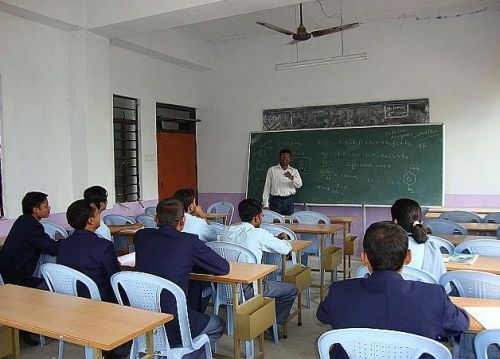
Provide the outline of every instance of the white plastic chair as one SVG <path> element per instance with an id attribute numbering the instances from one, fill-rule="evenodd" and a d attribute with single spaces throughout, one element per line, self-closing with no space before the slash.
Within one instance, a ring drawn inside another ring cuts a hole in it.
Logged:
<path id="1" fill-rule="evenodd" d="M 182 289 L 174 283 L 166 279 L 146 273 L 128 271 L 130 272 L 120 272 L 113 275 L 111 279 L 111 283 L 115 294 L 120 304 L 124 304 L 119 288 L 123 289 L 132 307 L 153 311 L 161 312 L 160 299 L 162 290 L 168 290 L 175 298 L 177 306 L 177 312 L 173 315 L 178 318 L 182 344 L 182 347 L 171 347 L 167 337 L 165 328 L 163 325 L 155 329 L 153 337 L 154 356 L 164 356 L 174 359 L 180 359 L 185 355 L 204 348 L 207 359 L 212 359 L 212 354 L 209 339 L 206 334 L 201 334 L 194 338 L 191 337 L 186 300 L 186 296 Z M 138 353 L 146 353 L 147 348 L 145 335 L 135 338 L 134 337 L 130 358 L 134 359 L 138 358 Z"/>
<path id="2" fill-rule="evenodd" d="M 207 213 L 228 213 L 228 218 L 227 216 L 226 221 L 220 221 L 225 224 L 229 226 L 232 222 L 232 220 L 234 212 L 234 206 L 232 203 L 228 202 L 217 202 L 210 205 L 207 210 Z"/>
<path id="3" fill-rule="evenodd" d="M 101 299 L 99 291 L 97 286 L 93 280 L 84 274 L 78 271 L 63 265 L 52 263 L 46 263 L 41 266 L 41 272 L 45 280 L 50 291 L 71 296 L 78 297 L 77 288 L 77 283 L 79 282 L 86 286 L 90 293 L 90 296 L 92 300 L 100 301 Z M 59 340 L 58 358 L 62 359 L 64 355 L 64 340 Z M 88 347 L 85 347 L 85 357 L 89 359 L 93 357 L 92 348 Z"/>
<path id="4" fill-rule="evenodd" d="M 466 253 L 482 255 L 487 256 L 500 256 L 500 241 L 495 239 L 476 239 L 474 240 L 470 240 L 460 243 L 455 249 L 455 253 Z"/>
<path id="5" fill-rule="evenodd" d="M 4 282 L 2 277 L 0 273 L 0 286 L 4 285 Z"/>
<path id="6" fill-rule="evenodd" d="M 445 239 L 438 236 L 429 235 L 427 239 L 434 243 L 435 243 L 441 251 L 443 253 L 443 248 L 449 255 L 453 254 L 455 250 L 455 246 L 449 241 Z"/>
<path id="7" fill-rule="evenodd" d="M 396 331 L 364 328 L 351 328 L 347 329 L 332 330 L 325 333 L 318 339 L 318 348 L 321 359 L 330 359 L 329 355 L 330 347 L 334 344 L 340 344 L 351 359 L 376 359 L 380 358 L 389 359 L 402 359 L 406 358 L 415 359 L 419 358 L 422 354 L 426 353 L 431 355 L 435 358 L 444 359 L 452 359 L 451 353 L 445 346 L 431 339 L 413 334 Z"/>
<path id="8" fill-rule="evenodd" d="M 444 219 L 452 221 L 458 223 L 480 223 L 482 222 L 482 218 L 477 214 L 472 212 L 464 211 L 450 211 L 442 213 L 439 217 L 440 219 Z"/>
<path id="9" fill-rule="evenodd" d="M 157 228 L 158 226 L 155 220 L 154 216 L 147 214 L 143 214 L 136 217 L 136 222 L 142 223 L 143 224 L 145 228 Z"/>
<path id="10" fill-rule="evenodd" d="M 476 354 L 477 359 L 488 359 L 488 346 L 495 344 L 500 347 L 500 329 L 496 330 L 487 330 L 483 331 L 476 335 L 474 342 L 474 346 Z"/>
<path id="11" fill-rule="evenodd" d="M 156 206 L 152 206 L 145 208 L 145 214 L 148 214 L 154 217 L 155 215 L 156 217 Z"/>
<path id="12" fill-rule="evenodd" d="M 44 232 L 51 238 L 56 241 L 60 239 L 67 238 L 69 234 L 64 228 L 54 223 L 47 221 L 41 221 L 41 223 L 44 228 Z M 40 269 L 43 264 L 48 263 L 56 263 L 56 257 L 43 253 L 40 256 L 36 270 L 35 268 L 34 276 L 38 277 L 42 277 Z"/>
<path id="13" fill-rule="evenodd" d="M 435 219 L 426 219 L 423 224 L 425 228 L 426 227 L 430 229 L 433 235 L 467 235 L 468 231 L 463 227 L 452 221 L 439 218 Z"/>
<path id="14" fill-rule="evenodd" d="M 136 223 L 135 219 L 127 216 L 116 214 L 110 214 L 103 217 L 103 221 L 106 225 L 111 226 L 123 225 L 132 224 Z M 119 250 L 128 246 L 128 240 L 126 236 L 120 235 L 113 235 L 113 240 L 116 250 Z"/>
<path id="15" fill-rule="evenodd" d="M 402 277 L 406 280 L 410 280 L 433 284 L 437 284 L 436 279 L 431 275 L 423 270 L 408 266 L 403 266 L 402 272 L 400 273 Z M 356 275 L 357 278 L 365 278 L 368 273 L 369 275 L 369 271 L 367 266 L 363 265 L 358 268 Z"/>
<path id="16" fill-rule="evenodd" d="M 231 243 L 217 241 L 219 242 L 209 242 L 205 244 L 229 262 L 257 263 L 257 259 L 251 251 L 241 246 Z M 234 322 L 232 306 L 233 306 L 233 302 L 231 286 L 229 284 L 217 283 L 216 290 L 213 290 L 216 294 L 214 302 L 214 314 L 218 314 L 220 305 L 226 305 L 227 321 L 227 329 L 228 335 L 233 336 L 233 322 Z M 245 302 L 245 298 L 242 286 L 238 283 L 238 292 L 239 302 Z M 274 342 L 278 345 L 278 337 L 277 324 L 275 319 L 273 326 Z M 251 353 L 253 354 L 253 341 L 245 343 L 247 356 Z M 254 295 L 258 292 L 257 283 L 253 282 L 253 289 Z"/>
<path id="17" fill-rule="evenodd" d="M 263 212 L 264 214 L 263 223 L 271 223 L 269 224 L 278 223 L 285 223 L 285 217 L 282 215 L 274 211 L 266 209 L 264 209 Z"/>
<path id="18" fill-rule="evenodd" d="M 212 220 L 209 224 L 209 226 L 215 230 L 217 234 L 217 240 L 219 240 L 223 232 L 227 227 L 223 224 L 219 222 L 213 221 Z"/>

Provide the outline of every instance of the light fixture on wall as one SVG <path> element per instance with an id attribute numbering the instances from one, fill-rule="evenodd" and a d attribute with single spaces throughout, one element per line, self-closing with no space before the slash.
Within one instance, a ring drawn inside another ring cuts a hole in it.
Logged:
<path id="1" fill-rule="evenodd" d="M 358 53 L 360 54 L 343 55 L 325 58 L 314 59 L 284 63 L 276 64 L 276 71 L 288 70 L 297 68 L 314 66 L 328 64 L 346 62 L 351 62 L 356 61 L 367 60 L 367 53 Z"/>
<path id="2" fill-rule="evenodd" d="M 275 64 L 275 70 L 277 71 L 288 70 L 298 68 L 308 67 L 329 64 L 345 62 L 351 62 L 356 61 L 367 60 L 367 55 L 365 52 L 356 54 L 352 54 L 344 55 L 343 23 L 342 0 L 339 0 L 340 6 L 340 19 L 341 23 L 339 27 L 340 28 L 341 50 L 341 55 L 331 57 L 314 59 L 304 60 L 299 60 L 299 52 L 298 43 L 295 43 L 296 47 L 296 61 L 285 63 Z M 322 4 L 319 0 L 318 2 L 321 6 L 323 13 L 326 15 L 323 10 Z"/>

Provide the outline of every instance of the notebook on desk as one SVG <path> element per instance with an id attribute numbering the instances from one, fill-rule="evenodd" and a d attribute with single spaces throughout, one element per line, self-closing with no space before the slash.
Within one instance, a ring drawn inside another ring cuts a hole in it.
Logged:
<path id="1" fill-rule="evenodd" d="M 495 329 L 500 329 L 500 308 L 496 307 L 464 307 L 468 314 L 475 318 L 486 330 Z"/>
<path id="2" fill-rule="evenodd" d="M 445 263 L 462 264 L 473 264 L 478 257 L 478 255 L 476 254 L 451 254 L 453 255 L 445 256 L 443 257 Z"/>

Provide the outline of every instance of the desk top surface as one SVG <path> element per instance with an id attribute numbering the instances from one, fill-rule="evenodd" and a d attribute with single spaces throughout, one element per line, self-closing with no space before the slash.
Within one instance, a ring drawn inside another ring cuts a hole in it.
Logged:
<path id="1" fill-rule="evenodd" d="M 208 220 L 221 219 L 225 218 L 229 216 L 229 213 L 206 213 L 206 216 Z"/>
<path id="2" fill-rule="evenodd" d="M 464 242 L 477 239 L 486 239 L 490 240 L 491 239 L 497 240 L 499 238 L 497 237 L 490 236 L 466 235 L 436 235 L 436 236 L 447 240 L 451 242 L 452 244 L 457 245 Z"/>
<path id="3" fill-rule="evenodd" d="M 342 224 L 310 224 L 288 223 L 284 223 L 286 224 L 281 224 L 296 233 L 322 234 L 332 234 L 344 228 Z"/>
<path id="4" fill-rule="evenodd" d="M 330 221 L 335 224 L 350 224 L 355 221 L 357 217 L 355 216 L 329 216 Z M 290 220 L 290 216 L 289 215 L 285 215 L 284 217 L 287 222 L 288 224 Z"/>
<path id="5" fill-rule="evenodd" d="M 46 291 L 7 284 L 0 287 L 0 324 L 58 339 L 62 338 L 66 341 L 74 344 L 106 350 L 110 350 L 173 319 L 171 314 L 152 312 L 105 302 L 95 301 L 88 299 L 69 296 Z"/>
<path id="6" fill-rule="evenodd" d="M 290 240 L 289 242 L 291 243 L 292 247 L 292 251 L 299 251 L 312 245 L 312 241 L 304 240 Z"/>
<path id="7" fill-rule="evenodd" d="M 460 270 L 471 270 L 491 273 L 496 274 L 500 274 L 500 257 L 486 256 L 478 256 L 476 260 L 471 264 L 449 263 L 445 263 L 447 271 Z"/>
<path id="8" fill-rule="evenodd" d="M 500 224 L 496 223 L 457 223 L 461 226 L 468 230 L 473 231 L 492 232 L 496 232 L 496 231 L 500 226 Z"/>
<path id="9" fill-rule="evenodd" d="M 456 305 L 461 308 L 468 307 L 500 307 L 500 300 L 481 299 L 475 298 L 450 297 L 451 301 Z M 469 315 L 470 321 L 469 327 L 469 331 L 475 333 L 484 330 L 484 327 L 473 317 Z"/>
<path id="10" fill-rule="evenodd" d="M 486 214 L 496 212 L 500 212 L 500 208 L 469 208 L 447 207 L 442 207 L 440 208 L 428 208 L 427 212 L 430 213 L 442 213 L 452 211 L 462 211 L 473 212 L 479 214 Z"/>
<path id="11" fill-rule="evenodd" d="M 190 273 L 190 279 L 202 281 L 207 281 L 221 283 L 236 283 L 249 284 L 257 280 L 262 278 L 268 274 L 271 273 L 277 269 L 277 265 L 255 264 L 236 262 L 230 262 L 230 272 L 226 275 L 219 276 L 207 274 Z"/>

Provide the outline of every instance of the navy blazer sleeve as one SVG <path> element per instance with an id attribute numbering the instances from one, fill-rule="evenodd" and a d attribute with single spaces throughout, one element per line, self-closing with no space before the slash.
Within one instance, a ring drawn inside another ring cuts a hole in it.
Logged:
<path id="1" fill-rule="evenodd" d="M 325 298 L 319 305 L 316 314 L 317 319 L 322 323 L 324 324 L 328 324 L 332 325 L 332 321 L 333 313 L 332 307 L 333 305 L 331 303 L 333 299 L 332 298 L 332 292 L 333 286 L 330 286 L 330 288 L 328 294 Z"/>
<path id="2" fill-rule="evenodd" d="M 228 262 L 205 244 L 205 243 L 198 239 L 193 241 L 194 249 L 194 266 L 193 271 L 200 273 L 204 273 L 218 275 L 224 275 L 229 273 L 230 268 Z"/>
<path id="3" fill-rule="evenodd" d="M 30 244 L 39 250 L 43 253 L 48 254 L 52 256 L 56 256 L 58 252 L 59 248 L 59 242 L 52 239 L 49 235 L 45 233 L 42 224 L 31 227 L 31 232 L 28 238 Z"/>
<path id="4" fill-rule="evenodd" d="M 462 309 L 453 304 L 448 296 L 445 291 L 444 287 L 441 287 L 443 294 L 444 298 L 444 302 L 442 320 L 442 334 L 439 336 L 442 338 L 447 338 L 455 336 L 467 330 L 469 326 L 469 318 L 466 312 Z"/>
<path id="5" fill-rule="evenodd" d="M 114 246 L 112 242 L 108 242 L 110 243 L 106 246 L 104 253 L 102 255 L 104 259 L 103 262 L 103 267 L 104 273 L 106 278 L 110 279 L 112 275 L 120 271 L 120 265 L 118 260 L 114 251 Z"/>

